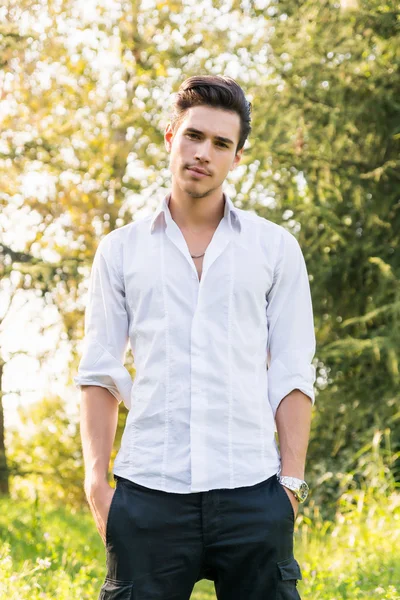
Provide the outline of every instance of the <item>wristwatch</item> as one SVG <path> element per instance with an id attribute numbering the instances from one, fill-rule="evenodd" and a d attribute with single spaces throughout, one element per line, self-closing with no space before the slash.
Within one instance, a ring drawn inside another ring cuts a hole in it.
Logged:
<path id="1" fill-rule="evenodd" d="M 286 476 L 280 476 L 278 473 L 277 477 L 279 482 L 285 487 L 289 489 L 293 493 L 297 500 L 301 503 L 305 501 L 308 495 L 309 487 L 305 481 L 297 478 Z"/>

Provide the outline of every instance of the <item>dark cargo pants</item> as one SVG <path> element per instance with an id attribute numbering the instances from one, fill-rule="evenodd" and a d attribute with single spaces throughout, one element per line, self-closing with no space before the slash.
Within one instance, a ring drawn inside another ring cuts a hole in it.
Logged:
<path id="1" fill-rule="evenodd" d="M 296 585 L 301 576 L 299 566 L 293 555 L 294 513 L 288 496 L 275 476 L 253 486 L 231 489 L 220 489 L 187 494 L 170 493 L 150 489 L 116 476 L 117 487 L 111 504 L 106 531 L 107 574 L 98 600 L 188 600 L 196 582 L 202 579 L 213 580 L 218 600 L 300 600 Z"/>

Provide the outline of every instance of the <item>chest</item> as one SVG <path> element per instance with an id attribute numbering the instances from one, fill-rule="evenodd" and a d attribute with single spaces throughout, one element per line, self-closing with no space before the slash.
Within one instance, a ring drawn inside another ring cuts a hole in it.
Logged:
<path id="1" fill-rule="evenodd" d="M 178 314 L 182 317 L 185 312 L 193 316 L 195 310 L 216 316 L 225 315 L 228 305 L 233 302 L 236 310 L 247 318 L 265 310 L 266 296 L 272 284 L 273 276 L 272 263 L 254 236 L 249 240 L 233 239 L 226 235 L 211 234 L 198 237 L 183 232 L 170 237 L 161 227 L 152 237 L 137 236 L 132 246 L 126 245 L 123 259 L 124 269 L 124 280 L 126 300 L 137 327 L 137 321 L 144 321 L 147 327 L 155 326 L 159 319 L 165 319 L 166 315 Z M 205 253 L 201 258 L 191 258 Z"/>

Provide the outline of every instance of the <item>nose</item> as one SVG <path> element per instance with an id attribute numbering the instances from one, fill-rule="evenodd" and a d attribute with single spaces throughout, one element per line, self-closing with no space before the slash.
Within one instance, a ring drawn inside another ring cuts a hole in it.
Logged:
<path id="1" fill-rule="evenodd" d="M 202 162 L 209 162 L 210 160 L 211 142 L 210 140 L 202 140 L 202 141 L 198 143 L 196 147 L 195 158 L 196 159 Z"/>

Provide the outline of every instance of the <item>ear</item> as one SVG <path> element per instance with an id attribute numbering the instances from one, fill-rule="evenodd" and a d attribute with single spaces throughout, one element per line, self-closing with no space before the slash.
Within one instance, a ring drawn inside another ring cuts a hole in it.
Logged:
<path id="1" fill-rule="evenodd" d="M 164 139 L 165 145 L 167 152 L 170 152 L 171 150 L 173 134 L 171 123 L 168 123 L 166 127 L 164 135 Z"/>
<path id="2" fill-rule="evenodd" d="M 230 170 L 234 170 L 239 163 L 242 157 L 244 148 L 241 148 L 236 154 L 235 156 Z"/>

